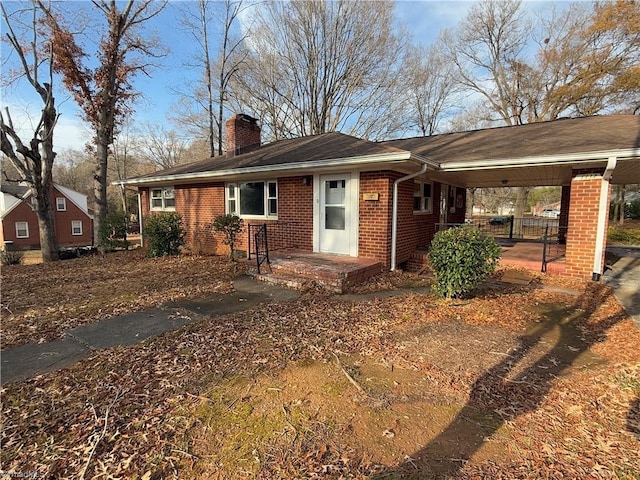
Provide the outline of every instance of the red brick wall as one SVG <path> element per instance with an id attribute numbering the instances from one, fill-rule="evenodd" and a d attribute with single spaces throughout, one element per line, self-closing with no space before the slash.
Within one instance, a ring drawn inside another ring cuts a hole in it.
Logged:
<path id="1" fill-rule="evenodd" d="M 11 242 L 14 249 L 40 249 L 39 229 L 36 214 L 27 202 L 26 202 L 22 202 L 17 206 L 3 218 L 2 223 L 4 234 L 4 241 Z M 29 238 L 16 238 L 16 222 L 28 222 Z"/>
<path id="2" fill-rule="evenodd" d="M 58 241 L 58 245 L 62 247 L 88 246 L 92 244 L 93 224 L 92 220 L 68 198 L 66 200 L 66 211 L 57 211 L 56 198 L 65 196 L 55 189 L 52 201 L 54 212 L 56 237 Z M 82 235 L 72 235 L 72 221 L 82 221 Z"/>
<path id="3" fill-rule="evenodd" d="M 400 176 L 392 172 L 361 172 L 360 177 L 359 208 L 359 226 L 358 253 L 359 257 L 378 259 L 389 269 L 390 263 L 392 196 L 393 181 Z M 380 195 L 378 201 L 363 201 L 363 193 L 376 193 Z"/>
<path id="4" fill-rule="evenodd" d="M 360 176 L 360 197 L 359 256 L 378 259 L 383 262 L 386 269 L 391 267 L 392 204 L 393 182 L 403 175 L 396 172 L 384 171 L 382 172 L 363 172 Z M 417 248 L 428 247 L 435 233 L 435 225 L 439 220 L 439 202 L 441 187 L 439 183 L 434 183 L 432 213 L 422 213 L 414 214 L 413 205 L 414 179 L 398 184 L 398 228 L 396 242 L 396 267 L 409 260 L 411 255 Z M 380 201 L 364 201 L 362 193 L 380 193 Z M 464 221 L 464 199 L 463 208 L 457 210 L 453 216 L 461 222 Z"/>
<path id="5" fill-rule="evenodd" d="M 392 183 L 401 177 L 400 173 L 389 171 L 375 172 L 360 173 L 359 211 L 359 257 L 379 259 L 389 269 L 391 264 Z M 216 216 L 225 213 L 225 184 L 221 182 L 175 186 L 176 211 L 182 215 L 185 228 L 187 232 L 186 244 L 194 253 L 227 254 L 229 249 L 222 241 L 222 236 L 213 231 L 211 224 Z M 413 179 L 399 184 L 398 228 L 396 266 L 408 261 L 413 251 L 429 245 L 435 232 L 435 225 L 439 219 L 440 184 L 434 182 L 433 195 L 433 213 L 413 214 Z M 313 251 L 313 185 L 308 176 L 278 178 L 278 224 L 297 223 L 292 228 L 294 243 L 299 250 Z M 239 236 L 236 249 L 248 251 L 247 226 L 276 222 L 272 220 L 245 219 L 245 228 Z M 140 188 L 143 219 L 150 214 L 149 188 Z M 463 196 L 463 206 L 450 215 L 450 222 L 464 222 L 464 191 Z M 378 201 L 364 200 L 363 193 L 379 193 Z M 272 237 L 269 244 L 279 249 L 278 239 Z"/>
<path id="6" fill-rule="evenodd" d="M 240 114 L 234 116 L 226 122 L 227 148 L 228 155 L 236 155 L 250 151 L 260 146 L 261 140 L 261 129 L 254 120 L 249 117 Z"/>
<path id="7" fill-rule="evenodd" d="M 297 176 L 293 177 L 278 178 L 278 222 L 297 222 L 294 231 L 294 242 L 301 250 L 313 252 L 313 182 L 312 177 Z"/>
<path id="8" fill-rule="evenodd" d="M 224 255 L 229 253 L 229 247 L 223 243 L 223 236 L 213 230 L 212 223 L 216 216 L 225 214 L 225 182 L 219 182 L 188 185 L 175 185 L 176 211 L 182 216 L 184 227 L 187 233 L 185 239 L 187 247 L 195 254 L 213 254 Z M 244 219 L 245 227 L 237 239 L 236 250 L 248 251 L 248 225 L 259 225 L 265 223 L 278 223 L 297 222 L 297 225 L 291 227 L 294 243 L 302 250 L 313 251 L 313 182 L 303 182 L 304 177 L 278 178 L 278 220 Z M 149 188 L 140 188 L 143 223 L 150 213 Z M 275 235 L 270 240 L 270 247 L 279 248 L 279 238 Z"/>
<path id="9" fill-rule="evenodd" d="M 587 174 L 591 172 L 582 172 L 576 171 L 571 182 L 571 190 L 569 212 L 569 228 L 567 236 L 566 257 L 566 275 L 586 279 L 592 278 L 594 257 L 596 249 L 595 243 L 597 227 L 602 179 L 599 174 Z M 608 211 L 604 214 L 608 220 Z"/>
<path id="10" fill-rule="evenodd" d="M 187 185 L 175 185 L 175 197 L 176 211 L 181 214 L 186 232 L 185 241 L 193 253 L 200 254 L 228 253 L 228 247 L 223 244 L 223 236 L 213 230 L 212 223 L 216 216 L 225 214 L 225 184 L 220 182 Z"/>
<path id="11" fill-rule="evenodd" d="M 57 211 L 56 198 L 65 196 L 60 192 L 54 189 L 50 198 L 54 212 L 54 229 L 58 246 L 63 247 L 87 246 L 92 244 L 92 233 L 93 227 L 91 218 L 66 197 L 66 211 Z M 36 214 L 30 206 L 30 196 L 11 211 L 2 221 L 4 241 L 11 241 L 14 248 L 19 249 L 40 249 L 39 227 Z M 29 238 L 16 238 L 15 222 L 28 222 Z M 72 220 L 80 220 L 82 224 L 82 230 L 83 234 L 78 236 L 72 235 Z"/>

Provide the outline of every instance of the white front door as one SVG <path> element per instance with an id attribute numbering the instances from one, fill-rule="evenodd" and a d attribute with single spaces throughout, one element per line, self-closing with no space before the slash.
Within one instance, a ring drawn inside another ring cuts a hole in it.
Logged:
<path id="1" fill-rule="evenodd" d="M 320 222 L 319 239 L 319 250 L 324 253 L 351 254 L 351 217 L 352 211 L 350 203 L 350 190 L 351 174 L 341 174 L 321 176 L 319 184 L 320 196 L 320 205 L 319 218 Z"/>

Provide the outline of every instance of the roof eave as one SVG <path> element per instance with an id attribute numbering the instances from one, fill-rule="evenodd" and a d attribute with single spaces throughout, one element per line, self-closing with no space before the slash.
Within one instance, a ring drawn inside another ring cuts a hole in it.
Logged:
<path id="1" fill-rule="evenodd" d="M 609 158 L 614 157 L 619 159 L 632 158 L 640 158 L 640 148 L 631 148 L 629 149 L 618 149 L 593 152 L 582 152 L 567 154 L 543 156 L 532 156 L 519 158 L 497 159 L 489 159 L 461 162 L 448 162 L 441 164 L 441 171 L 446 172 L 503 168 L 520 167 L 543 166 L 575 164 L 579 166 L 580 163 L 597 162 L 606 162 Z"/>
<path id="2" fill-rule="evenodd" d="M 240 175 L 299 171 L 303 175 L 310 170 L 365 166 L 378 163 L 378 164 L 411 161 L 428 164 L 437 169 L 438 164 L 430 160 L 407 151 L 342 158 L 271 165 L 262 165 L 254 167 L 239 168 L 222 170 L 169 175 L 164 175 L 118 181 L 113 182 L 114 185 L 123 185 L 142 186 L 172 182 L 176 183 L 206 180 L 222 179 Z"/>

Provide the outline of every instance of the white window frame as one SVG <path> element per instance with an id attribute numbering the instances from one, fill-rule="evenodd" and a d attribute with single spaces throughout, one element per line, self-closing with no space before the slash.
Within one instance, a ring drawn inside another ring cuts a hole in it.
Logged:
<path id="1" fill-rule="evenodd" d="M 149 192 L 150 210 L 153 211 L 175 211 L 175 190 L 173 186 L 164 187 L 150 188 Z M 160 200 L 160 206 L 154 206 L 154 200 Z M 154 196 L 154 192 L 160 192 L 160 196 Z M 167 205 L 171 199 L 173 204 L 174 205 Z"/>
<path id="2" fill-rule="evenodd" d="M 434 186 L 433 182 L 429 181 L 414 181 L 414 191 L 413 198 L 415 203 L 415 198 L 420 198 L 420 209 L 416 209 L 412 206 L 414 214 L 429 214 L 433 213 L 433 206 Z M 424 196 L 425 189 L 425 185 L 429 185 L 430 196 Z"/>
<path id="3" fill-rule="evenodd" d="M 66 205 L 66 198 L 64 197 L 56 197 L 56 207 L 57 211 L 65 211 L 67 210 Z"/>
<path id="4" fill-rule="evenodd" d="M 277 180 L 253 180 L 245 182 L 230 182 L 225 185 L 225 199 L 226 213 L 236 215 L 244 219 L 262 219 L 277 220 L 278 216 L 278 184 Z M 243 214 L 240 212 L 241 204 L 241 185 L 247 183 L 264 183 L 264 198 L 263 196 L 264 215 Z M 270 185 L 275 185 L 275 196 L 270 195 Z M 273 200 L 275 200 L 276 211 L 272 212 L 270 207 Z"/>
<path id="5" fill-rule="evenodd" d="M 16 238 L 20 239 L 29 238 L 29 226 L 28 222 L 24 221 L 17 221 L 19 222 L 15 222 L 16 234 Z M 25 231 L 27 235 L 19 235 L 21 230 Z M 24 225 L 24 228 L 20 228 L 20 225 Z"/>
<path id="6" fill-rule="evenodd" d="M 79 236 L 83 235 L 83 228 L 82 221 L 80 220 L 73 220 L 71 223 L 71 228 L 73 237 L 74 236 Z M 79 224 L 79 229 L 76 233 L 76 228 Z"/>

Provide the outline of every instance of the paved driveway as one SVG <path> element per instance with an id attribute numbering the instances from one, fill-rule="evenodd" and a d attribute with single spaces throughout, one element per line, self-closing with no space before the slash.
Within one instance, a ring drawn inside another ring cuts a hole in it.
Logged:
<path id="1" fill-rule="evenodd" d="M 620 258 L 615 263 L 611 264 L 601 279 L 613 288 L 616 297 L 626 311 L 632 318 L 640 329 L 640 246 L 635 247 L 608 247 L 606 252 Z"/>

